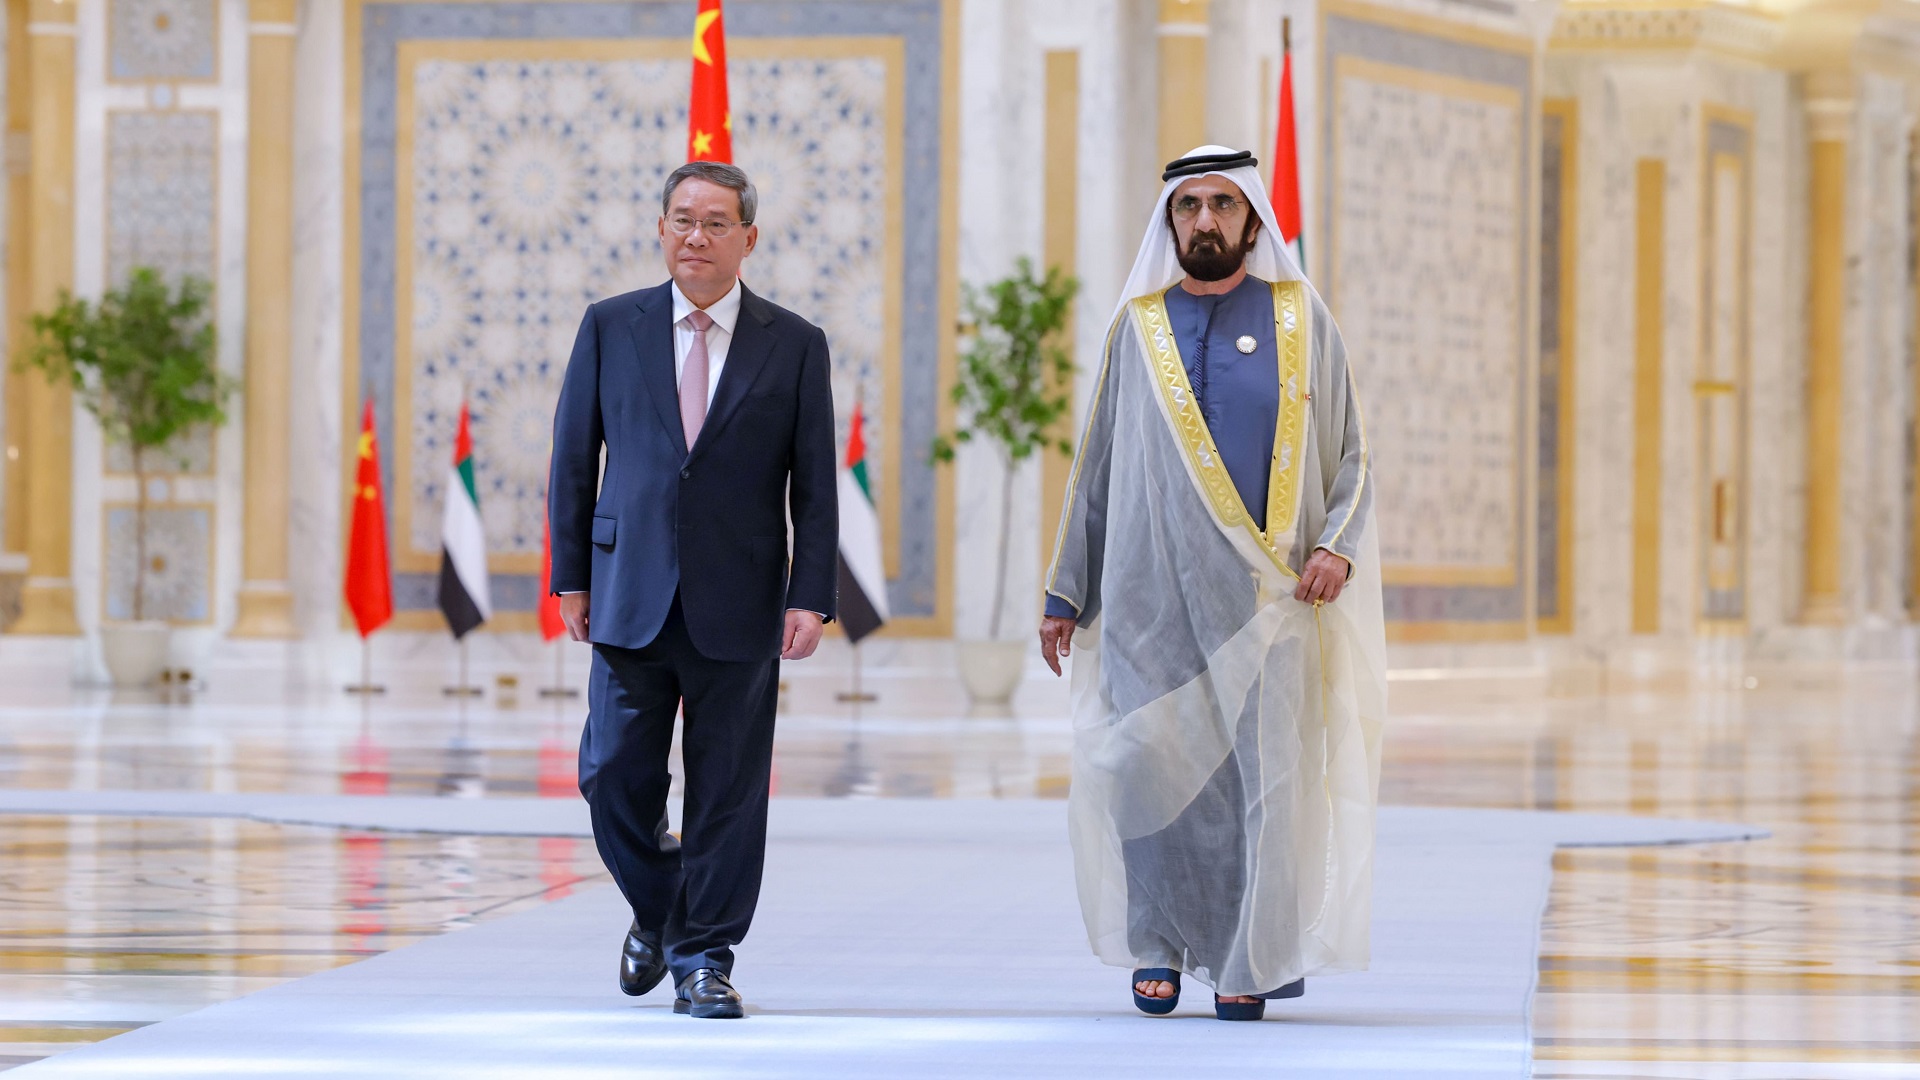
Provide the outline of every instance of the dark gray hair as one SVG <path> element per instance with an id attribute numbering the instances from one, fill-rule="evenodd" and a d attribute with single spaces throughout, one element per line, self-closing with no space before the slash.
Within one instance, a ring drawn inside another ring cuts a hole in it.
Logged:
<path id="1" fill-rule="evenodd" d="M 757 191 L 745 172 L 734 165 L 709 161 L 687 162 L 673 171 L 666 180 L 662 198 L 662 214 L 670 212 L 671 199 L 678 186 L 687 179 L 697 178 L 736 191 L 740 204 L 740 219 L 743 224 L 750 224 L 755 220 L 757 209 Z"/>

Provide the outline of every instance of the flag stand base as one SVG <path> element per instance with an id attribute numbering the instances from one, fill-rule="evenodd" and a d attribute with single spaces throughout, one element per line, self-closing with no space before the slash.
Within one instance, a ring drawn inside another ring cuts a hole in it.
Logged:
<path id="1" fill-rule="evenodd" d="M 349 694 L 364 695 L 384 694 L 388 691 L 385 686 L 373 683 L 370 677 L 370 644 L 367 638 L 363 637 L 361 672 L 359 682 L 345 686 L 343 691 Z"/>
<path id="2" fill-rule="evenodd" d="M 578 689 L 565 685 L 564 670 L 565 653 L 563 645 L 555 645 L 554 650 L 555 657 L 554 674 L 554 685 L 537 689 L 537 696 L 541 699 L 571 699 L 580 697 Z"/>
<path id="3" fill-rule="evenodd" d="M 480 687 L 471 685 L 468 676 L 468 649 L 466 641 L 462 639 L 459 644 L 460 650 L 460 665 L 458 685 L 443 687 L 443 696 L 459 698 L 477 698 L 483 696 L 484 692 Z"/>
<path id="4" fill-rule="evenodd" d="M 852 667 L 852 686 L 849 690 L 836 693 L 836 701 L 844 703 L 872 703 L 878 700 L 877 695 L 863 690 L 861 684 L 861 675 L 860 648 L 856 642 L 851 649 L 853 662 Z"/>

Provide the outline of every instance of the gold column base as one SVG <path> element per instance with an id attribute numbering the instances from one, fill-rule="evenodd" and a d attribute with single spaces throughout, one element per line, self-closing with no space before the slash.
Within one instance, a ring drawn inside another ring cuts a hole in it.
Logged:
<path id="1" fill-rule="evenodd" d="M 21 616 L 6 632 L 18 636 L 79 636 L 83 631 L 76 617 L 76 601 L 71 583 L 64 580 L 34 582 L 30 579 L 23 592 Z"/>
<path id="2" fill-rule="evenodd" d="M 1847 612 L 1840 598 L 1835 595 L 1807 596 L 1800 617 L 1800 623 L 1807 625 L 1834 626 L 1843 625 L 1847 620 Z"/>
<path id="3" fill-rule="evenodd" d="M 238 610 L 235 623 L 228 635 L 233 638 L 290 639 L 300 636 L 293 618 L 293 598 L 286 585 L 279 582 L 247 582 L 242 584 L 238 597 Z"/>

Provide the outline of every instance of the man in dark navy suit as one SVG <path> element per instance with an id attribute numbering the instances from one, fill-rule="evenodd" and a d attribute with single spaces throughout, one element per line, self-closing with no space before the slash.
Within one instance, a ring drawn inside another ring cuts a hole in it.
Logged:
<path id="1" fill-rule="evenodd" d="M 731 984 L 732 949 L 748 932 L 762 878 L 779 660 L 807 659 L 836 610 L 837 520 L 834 425 L 828 347 L 822 330 L 745 289 L 738 268 L 756 244 L 757 193 L 744 172 L 730 165 L 695 161 L 673 172 L 665 186 L 659 233 L 671 281 L 590 305 L 570 357 L 556 414 L 549 502 L 553 589 L 573 640 L 594 643 L 588 717 L 580 753 L 580 787 L 590 806 L 596 846 L 634 913 L 621 955 L 620 986 L 628 995 L 644 994 L 671 969 L 677 983 L 676 1011 L 714 1019 L 743 1016 L 742 1000 Z M 667 831 L 668 757 L 676 711 L 684 710 L 682 835 Z"/>

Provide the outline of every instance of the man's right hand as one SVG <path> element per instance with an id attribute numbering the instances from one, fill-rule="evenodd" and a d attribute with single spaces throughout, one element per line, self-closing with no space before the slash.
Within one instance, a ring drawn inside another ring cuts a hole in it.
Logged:
<path id="1" fill-rule="evenodd" d="M 1062 675 L 1061 659 L 1070 656 L 1072 635 L 1076 626 L 1076 620 L 1069 617 L 1043 616 L 1039 632 L 1041 648 L 1043 658 L 1056 676 Z"/>
<path id="2" fill-rule="evenodd" d="M 572 641 L 585 642 L 589 640 L 589 592 L 563 594 L 560 598 L 560 613 Z"/>

